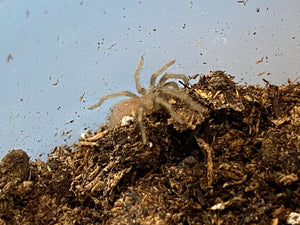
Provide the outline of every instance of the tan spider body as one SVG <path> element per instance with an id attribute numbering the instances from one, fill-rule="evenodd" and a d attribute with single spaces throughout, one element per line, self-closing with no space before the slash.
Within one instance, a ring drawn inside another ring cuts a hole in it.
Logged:
<path id="1" fill-rule="evenodd" d="M 173 74 L 165 73 L 158 82 L 155 86 L 156 78 L 159 76 L 170 66 L 175 63 L 175 60 L 170 61 L 163 65 L 159 70 L 152 74 L 149 87 L 150 88 L 146 89 L 140 86 L 139 75 L 143 65 L 144 60 L 142 56 L 141 59 L 134 75 L 135 79 L 136 86 L 137 92 L 142 96 L 139 96 L 128 91 L 123 91 L 116 93 L 108 95 L 103 96 L 97 103 L 89 107 L 88 109 L 94 109 L 101 106 L 102 103 L 108 99 L 116 97 L 125 96 L 130 97 L 134 99 L 139 103 L 137 109 L 137 118 L 141 132 L 143 144 L 147 144 L 147 139 L 144 125 L 143 120 L 143 116 L 144 112 L 151 113 L 159 111 L 162 107 L 166 109 L 170 114 L 173 119 L 180 124 L 184 124 L 184 120 L 176 113 L 171 105 L 168 101 L 169 97 L 177 98 L 182 100 L 193 109 L 199 112 L 203 112 L 203 108 L 198 104 L 188 95 L 184 93 L 179 91 L 178 84 L 172 81 L 167 82 L 168 79 L 180 79 L 188 86 L 189 84 L 187 79 L 184 74 Z"/>

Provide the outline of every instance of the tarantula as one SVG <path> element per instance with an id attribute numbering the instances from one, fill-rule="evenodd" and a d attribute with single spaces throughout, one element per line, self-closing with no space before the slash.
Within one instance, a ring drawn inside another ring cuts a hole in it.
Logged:
<path id="1" fill-rule="evenodd" d="M 188 105 L 193 109 L 201 113 L 204 109 L 188 95 L 180 91 L 177 83 L 173 81 L 166 82 L 169 79 L 181 79 L 187 87 L 189 84 L 187 77 L 183 74 L 165 73 L 160 79 L 157 85 L 155 84 L 156 78 L 162 74 L 168 67 L 175 63 L 175 60 L 170 61 L 165 64 L 158 70 L 152 74 L 150 81 L 150 85 L 148 89 L 141 87 L 139 80 L 139 75 L 142 68 L 144 62 L 144 58 L 142 56 L 139 63 L 134 75 L 137 92 L 142 96 L 139 96 L 128 91 L 123 91 L 116 93 L 108 95 L 103 96 L 97 103 L 89 107 L 90 110 L 100 107 L 102 103 L 108 99 L 116 97 L 125 96 L 131 97 L 139 102 L 138 110 L 137 114 L 137 118 L 141 133 L 143 144 L 146 145 L 148 141 L 147 140 L 145 129 L 143 121 L 143 116 L 144 112 L 148 113 L 151 112 L 155 112 L 159 111 L 162 107 L 166 109 L 170 114 L 173 119 L 177 122 L 181 124 L 185 123 L 183 119 L 176 113 L 169 102 L 167 97 L 174 97 L 183 100 L 184 103 Z"/>

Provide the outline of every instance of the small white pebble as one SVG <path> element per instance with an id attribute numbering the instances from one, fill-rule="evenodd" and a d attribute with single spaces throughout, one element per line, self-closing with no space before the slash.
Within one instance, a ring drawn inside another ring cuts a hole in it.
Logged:
<path id="1" fill-rule="evenodd" d="M 149 147 L 152 148 L 153 144 L 152 142 L 149 142 Z"/>
<path id="2" fill-rule="evenodd" d="M 82 140 L 83 139 L 87 138 L 87 134 L 86 133 L 82 133 L 80 136 Z"/>
<path id="3" fill-rule="evenodd" d="M 219 203 L 211 207 L 211 210 L 224 210 L 225 209 L 225 205 L 223 203 Z"/>
<path id="4" fill-rule="evenodd" d="M 295 212 L 291 212 L 288 217 L 287 220 L 287 224 L 291 224 L 293 225 L 300 224 L 300 214 Z"/>
<path id="5" fill-rule="evenodd" d="M 124 116 L 121 121 L 121 126 L 124 126 L 129 125 L 130 121 L 133 121 L 133 117 L 131 116 Z"/>

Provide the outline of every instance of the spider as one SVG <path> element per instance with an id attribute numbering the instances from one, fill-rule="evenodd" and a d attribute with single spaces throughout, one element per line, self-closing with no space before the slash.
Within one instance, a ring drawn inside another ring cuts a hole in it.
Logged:
<path id="1" fill-rule="evenodd" d="M 166 69 L 175 63 L 175 60 L 169 61 L 162 66 L 159 70 L 152 74 L 150 81 L 150 85 L 148 89 L 141 87 L 139 80 L 139 75 L 142 68 L 144 62 L 144 58 L 142 56 L 139 63 L 134 75 L 137 92 L 141 95 L 140 96 L 128 91 L 121 91 L 116 93 L 103 96 L 97 103 L 87 108 L 91 110 L 101 106 L 104 101 L 111 98 L 123 96 L 127 96 L 133 99 L 138 102 L 137 113 L 137 120 L 139 125 L 143 143 L 145 146 L 148 142 L 143 121 L 143 115 L 146 111 L 146 113 L 157 112 L 163 108 L 165 108 L 170 114 L 173 119 L 180 124 L 185 124 L 184 120 L 175 111 L 171 105 L 167 100 L 171 97 L 181 99 L 184 103 L 188 105 L 194 110 L 199 112 L 203 112 L 203 108 L 196 102 L 187 94 L 180 91 L 177 83 L 173 81 L 168 81 L 168 79 L 180 79 L 183 81 L 184 85 L 188 87 L 189 83 L 187 77 L 183 74 L 164 73 L 156 85 L 156 78 L 161 75 Z"/>

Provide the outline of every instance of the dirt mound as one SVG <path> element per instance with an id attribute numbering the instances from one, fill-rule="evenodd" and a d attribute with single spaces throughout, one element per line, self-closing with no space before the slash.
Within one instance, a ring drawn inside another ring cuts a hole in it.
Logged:
<path id="1" fill-rule="evenodd" d="M 135 120 L 127 125 L 109 129 L 103 124 L 96 133 L 87 132 L 74 146 L 57 146 L 45 162 L 38 160 L 32 162 L 23 150 L 14 150 L 7 154 L 0 163 L 0 224 L 274 224 L 296 224 L 300 219 L 300 83 L 289 83 L 280 87 L 266 83 L 265 87 L 236 85 L 232 77 L 219 70 L 199 77 L 199 81 L 190 87 L 179 89 L 190 95 L 195 102 L 205 109 L 202 114 L 194 110 L 181 99 L 168 99 L 177 114 L 187 122 L 183 125 L 175 121 L 167 110 L 144 116 L 144 126 L 149 144 L 143 145 L 141 137 L 140 127 Z"/>

